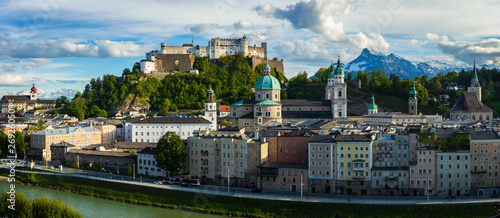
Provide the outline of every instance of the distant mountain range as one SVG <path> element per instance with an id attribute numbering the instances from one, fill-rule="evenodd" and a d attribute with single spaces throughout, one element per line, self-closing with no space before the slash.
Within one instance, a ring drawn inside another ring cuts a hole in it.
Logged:
<path id="1" fill-rule="evenodd" d="M 451 62 L 449 61 L 439 61 L 435 60 L 431 61 L 411 61 L 392 53 L 388 55 L 375 51 L 370 50 L 365 48 L 357 58 L 343 66 L 345 72 L 356 72 L 360 70 L 367 72 L 374 70 L 384 70 L 387 76 L 393 73 L 404 79 L 411 78 L 417 76 L 428 75 L 432 77 L 441 72 L 447 73 L 451 71 L 471 70 L 473 66 L 468 64 Z"/>
<path id="2" fill-rule="evenodd" d="M 49 90 L 37 89 L 37 95 L 38 99 L 54 99 L 54 100 L 62 96 L 66 96 L 68 99 L 72 99 L 79 90 L 75 89 L 59 89 Z M 0 91 L 0 98 L 5 95 L 29 95 L 30 91 L 29 89 L 26 89 L 18 92 L 12 91 Z"/>

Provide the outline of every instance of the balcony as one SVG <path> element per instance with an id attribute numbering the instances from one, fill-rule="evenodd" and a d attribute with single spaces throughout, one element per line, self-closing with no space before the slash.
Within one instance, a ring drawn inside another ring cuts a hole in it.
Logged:
<path id="1" fill-rule="evenodd" d="M 386 176 L 385 180 L 388 181 L 398 181 L 399 177 L 398 179 L 398 176 Z"/>
<path id="2" fill-rule="evenodd" d="M 364 179 L 364 176 L 353 176 L 353 179 Z"/>
<path id="3" fill-rule="evenodd" d="M 486 169 L 482 169 L 484 170 L 472 170 L 471 173 L 486 173 L 487 172 Z"/>
<path id="4" fill-rule="evenodd" d="M 363 171 L 366 169 L 363 167 L 353 167 L 353 170 L 356 171 Z"/>

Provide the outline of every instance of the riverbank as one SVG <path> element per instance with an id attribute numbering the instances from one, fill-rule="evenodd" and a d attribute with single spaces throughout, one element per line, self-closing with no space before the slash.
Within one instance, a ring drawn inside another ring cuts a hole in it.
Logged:
<path id="1" fill-rule="evenodd" d="M 34 181 L 25 174 L 18 174 L 17 180 L 33 185 L 85 195 L 129 203 L 204 213 L 231 216 L 260 217 L 330 217 L 334 216 L 345 217 L 351 216 L 360 217 L 372 216 L 383 217 L 406 217 L 410 216 L 419 217 L 488 217 L 496 214 L 495 204 L 436 205 L 373 205 L 351 204 L 337 204 L 283 201 L 256 199 L 209 195 L 201 193 L 194 193 L 133 185 L 62 176 L 55 176 L 37 175 Z M 1 175 L 7 174 L 5 171 L 1 171 Z"/>

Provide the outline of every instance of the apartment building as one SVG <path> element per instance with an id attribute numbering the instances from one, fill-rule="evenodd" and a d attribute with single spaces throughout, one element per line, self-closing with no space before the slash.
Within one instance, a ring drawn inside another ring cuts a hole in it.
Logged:
<path id="1" fill-rule="evenodd" d="M 309 154 L 308 171 L 309 187 L 311 193 L 317 193 L 328 194 L 335 193 L 335 171 L 336 167 L 335 162 L 335 149 L 336 145 L 335 141 L 334 136 L 330 135 L 314 135 L 309 139 L 308 146 Z"/>
<path id="2" fill-rule="evenodd" d="M 469 191 L 471 186 L 471 165 L 470 150 L 460 150 L 454 152 L 436 151 L 437 171 L 437 194 L 443 196 L 456 196 L 469 195 Z"/>
<path id="3" fill-rule="evenodd" d="M 409 194 L 409 138 L 408 134 L 402 133 L 396 133 L 392 134 L 385 134 L 373 143 L 373 161 L 371 186 L 372 190 L 372 194 L 379 195 L 388 195 L 392 196 L 397 195 L 403 196 Z"/>
<path id="4" fill-rule="evenodd" d="M 482 196 L 494 195 L 500 193 L 499 179 L 500 149 L 500 139 L 495 131 L 482 131 L 478 132 L 474 132 L 470 133 L 471 170 L 471 194 Z"/>
<path id="5" fill-rule="evenodd" d="M 337 145 L 336 152 L 336 194 L 350 194 L 354 193 L 364 195 L 370 194 L 372 160 L 372 146 L 373 142 L 371 137 L 363 135 L 341 135 L 336 138 Z"/>

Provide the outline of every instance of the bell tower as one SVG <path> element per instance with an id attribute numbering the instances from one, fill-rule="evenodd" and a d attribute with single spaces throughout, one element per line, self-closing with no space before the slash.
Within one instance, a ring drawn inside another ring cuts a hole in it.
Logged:
<path id="1" fill-rule="evenodd" d="M 215 100 L 215 96 L 214 92 L 211 87 L 211 85 L 209 85 L 209 89 L 206 92 L 206 96 L 204 118 L 211 122 L 212 123 L 210 129 L 216 131 L 217 129 L 217 108 Z"/>
<path id="2" fill-rule="evenodd" d="M 472 92 L 475 93 L 476 96 L 481 103 L 481 87 L 478 80 L 477 71 L 475 64 L 475 59 L 474 61 L 473 76 L 471 80 L 471 84 L 469 88 L 468 86 L 468 92 Z"/>
<path id="3" fill-rule="evenodd" d="M 37 100 L 37 88 L 36 90 L 35 85 L 33 82 L 33 86 L 30 91 L 30 100 Z"/>

